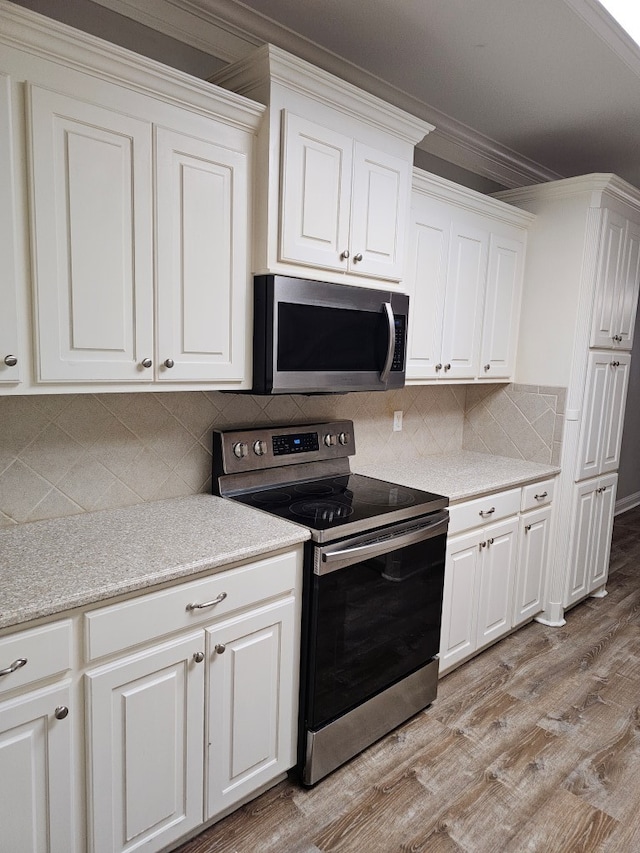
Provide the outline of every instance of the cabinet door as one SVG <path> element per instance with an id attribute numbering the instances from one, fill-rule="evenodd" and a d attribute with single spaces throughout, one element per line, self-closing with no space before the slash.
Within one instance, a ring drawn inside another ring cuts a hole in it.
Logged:
<path id="1" fill-rule="evenodd" d="M 449 245 L 450 225 L 450 216 L 421 197 L 415 197 L 411 215 L 410 243 L 405 266 L 406 272 L 405 284 L 411 300 L 411 309 L 409 316 L 408 354 L 406 373 L 408 379 L 436 379 L 441 371 L 442 331 Z"/>
<path id="2" fill-rule="evenodd" d="M 588 591 L 591 592 L 605 583 L 608 576 L 610 552 L 614 518 L 617 475 L 611 475 L 599 479 L 595 499 L 593 529 L 592 552 L 589 568 Z"/>
<path id="3" fill-rule="evenodd" d="M 451 232 L 444 317 L 442 352 L 443 369 L 442 376 L 446 379 L 474 378 L 478 372 L 479 348 L 487 262 L 488 232 L 471 224 L 454 221 Z"/>
<path id="4" fill-rule="evenodd" d="M 629 353 L 617 352 L 612 354 L 608 376 L 608 390 L 604 406 L 601 415 L 601 428 L 602 434 L 599 473 L 605 473 L 617 470 L 619 466 L 624 418 L 629 380 L 631 355 Z"/>
<path id="5" fill-rule="evenodd" d="M 15 238 L 16 218 L 14 188 L 15 166 L 13 156 L 13 123 L 10 94 L 10 80 L 7 75 L 0 73 L 0 185 L 3 189 L 0 193 L 0 255 L 2 266 L 0 274 L 0 372 L 0 384 L 20 382 L 22 357 L 18 337 L 18 327 L 16 297 L 18 284 L 17 277 Z"/>
<path id="6" fill-rule="evenodd" d="M 475 651 L 476 645 L 478 574 L 481 555 L 480 543 L 483 539 L 481 531 L 475 531 L 468 534 L 452 537 L 447 542 L 440 651 L 440 660 L 439 669 L 440 675 L 460 661 L 468 657 Z"/>
<path id="7" fill-rule="evenodd" d="M 204 653 L 202 662 L 196 662 L 193 655 L 204 652 L 204 635 L 201 631 L 102 667 L 87 674 L 89 783 L 88 798 L 90 849 L 93 853 L 111 853 L 136 850 L 155 851 L 162 849 L 203 821 Z"/>
<path id="8" fill-rule="evenodd" d="M 167 129 L 157 128 L 156 134 L 157 308 L 157 378 L 163 380 L 242 381 L 245 369 L 246 303 L 248 284 L 248 254 L 247 155 Z M 212 123 L 210 137 L 215 138 L 216 125 Z"/>
<path id="9" fill-rule="evenodd" d="M 296 758 L 295 754 L 298 681 L 297 677 L 298 657 L 295 647 L 295 599 L 290 597 L 208 629 L 208 657 L 210 661 L 207 771 L 208 787 L 206 820 L 250 794 L 294 765 Z"/>
<path id="10" fill-rule="evenodd" d="M 33 239 L 39 381 L 104 381 L 115 380 L 150 381 L 154 372 L 141 365 L 144 359 L 152 360 L 153 308 L 151 150 L 151 125 L 124 113 L 119 113 L 35 86 L 28 87 L 32 158 Z"/>
<path id="11" fill-rule="evenodd" d="M 518 518 L 513 518 L 485 527 L 481 541 L 486 543 L 482 549 L 478 603 L 477 648 L 480 648 L 503 635 L 512 627 L 513 611 L 513 586 L 515 575 L 517 552 Z"/>
<path id="12" fill-rule="evenodd" d="M 485 304 L 484 308 L 479 377 L 491 379 L 510 379 L 514 373 L 524 264 L 524 244 L 520 242 L 491 234 L 489 248 Z"/>
<path id="13" fill-rule="evenodd" d="M 622 339 L 617 345 L 623 349 L 632 349 L 640 283 L 640 224 L 629 221 L 627 225 L 621 275 L 621 283 L 617 316 L 618 314 L 617 333 Z"/>
<path id="14" fill-rule="evenodd" d="M 516 626 L 531 618 L 544 609 L 543 604 L 544 587 L 547 574 L 549 531 L 551 516 L 551 508 L 547 506 L 539 510 L 526 513 L 520 519 L 519 542 L 519 553 L 516 573 L 513 624 Z"/>
<path id="15" fill-rule="evenodd" d="M 602 456 L 603 424 L 607 416 L 607 401 L 610 394 L 613 354 L 604 352 L 589 352 L 585 392 L 584 396 L 576 479 L 581 480 L 599 474 Z"/>
<path id="16" fill-rule="evenodd" d="M 571 523 L 571 536 L 570 555 L 567 575 L 568 583 L 565 601 L 565 607 L 574 603 L 585 597 L 589 590 L 590 578 L 590 566 L 592 561 L 594 520 L 596 516 L 596 504 L 598 480 L 591 480 L 574 486 L 574 493 Z"/>
<path id="17" fill-rule="evenodd" d="M 404 241 L 407 222 L 411 176 L 410 164 L 398 158 L 356 142 L 354 146 L 353 181 L 351 211 L 351 230 L 349 268 L 351 272 L 368 276 L 398 281 L 403 277 L 404 255 Z"/>
<path id="18" fill-rule="evenodd" d="M 349 138 L 288 112 L 283 111 L 280 210 L 280 247 L 279 260 L 343 271 L 347 271 L 347 254 L 349 250 L 349 221 L 352 173 L 353 140 Z"/>
<path id="19" fill-rule="evenodd" d="M 72 759 L 71 714 L 63 719 L 56 719 L 55 708 L 70 707 L 70 686 L 65 685 L 29 693 L 17 699 L 0 703 L 0 853 L 17 853 L 21 851 L 32 853 L 72 853 L 76 849 L 73 831 L 74 788 L 72 774 Z"/>
<path id="20" fill-rule="evenodd" d="M 599 264 L 592 324 L 591 347 L 614 347 L 614 335 L 618 334 L 618 317 L 622 271 L 622 263 L 626 224 L 624 217 L 608 209 L 604 209 L 600 245 Z"/>

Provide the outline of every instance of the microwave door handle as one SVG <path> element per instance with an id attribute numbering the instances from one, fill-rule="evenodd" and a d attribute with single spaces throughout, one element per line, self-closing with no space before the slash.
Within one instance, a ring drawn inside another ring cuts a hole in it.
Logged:
<path id="1" fill-rule="evenodd" d="M 385 302 L 383 306 L 386 316 L 388 324 L 388 348 L 385 363 L 383 369 L 380 374 L 380 382 L 387 383 L 393 362 L 395 346 L 395 320 L 392 308 L 391 303 Z"/>

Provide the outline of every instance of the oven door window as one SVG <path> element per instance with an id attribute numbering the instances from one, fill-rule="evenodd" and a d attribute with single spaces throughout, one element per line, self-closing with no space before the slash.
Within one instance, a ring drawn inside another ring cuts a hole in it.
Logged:
<path id="1" fill-rule="evenodd" d="M 312 588 L 307 708 L 307 726 L 317 729 L 368 699 L 424 665 L 436 655 L 439 649 L 446 538 L 443 534 L 392 552 L 356 563 L 325 575 L 313 575 Z"/>

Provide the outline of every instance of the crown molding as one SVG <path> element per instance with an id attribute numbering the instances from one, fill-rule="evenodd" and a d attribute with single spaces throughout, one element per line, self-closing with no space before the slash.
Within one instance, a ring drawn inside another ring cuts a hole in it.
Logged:
<path id="1" fill-rule="evenodd" d="M 608 173 L 592 173 L 539 185 L 508 190 L 492 194 L 493 197 L 514 205 L 539 200 L 544 200 L 554 198 L 562 199 L 577 195 L 583 195 L 587 193 L 591 195 L 590 205 L 594 207 L 601 207 L 603 194 L 604 195 L 640 210 L 640 190 L 614 174 Z"/>
<path id="2" fill-rule="evenodd" d="M 565 4 L 571 8 L 614 52 L 636 75 L 640 78 L 640 49 L 638 45 L 597 0 L 564 0 Z"/>
<path id="3" fill-rule="evenodd" d="M 245 59 L 259 44 L 270 43 L 410 114 L 436 128 L 417 147 L 465 169 L 509 188 L 558 179 L 563 176 L 523 156 L 368 72 L 234 0 L 93 0 L 101 5 L 231 63 Z"/>

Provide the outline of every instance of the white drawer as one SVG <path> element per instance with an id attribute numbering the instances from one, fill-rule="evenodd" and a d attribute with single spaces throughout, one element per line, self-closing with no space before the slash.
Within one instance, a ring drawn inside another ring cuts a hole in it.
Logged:
<path id="1" fill-rule="evenodd" d="M 543 481 L 523 487 L 522 492 L 522 499 L 521 510 L 525 511 L 551 503 L 553 499 L 555 483 L 555 478 Z"/>
<path id="2" fill-rule="evenodd" d="M 14 689 L 68 671 L 71 666 L 71 655 L 72 629 L 70 620 L 65 620 L 56 623 L 12 634 L 0 639 L 0 671 L 5 671 L 4 675 L 0 676 L 0 695 Z M 18 662 L 23 660 L 27 662 L 22 665 Z M 7 668 L 14 671 L 6 672 Z"/>
<path id="3" fill-rule="evenodd" d="M 520 512 L 521 500 L 521 489 L 517 489 L 497 493 L 449 507 L 450 518 L 449 529 L 450 535 L 469 529 L 476 528 Z"/>
<path id="4" fill-rule="evenodd" d="M 85 614 L 85 639 L 87 660 L 91 660 L 144 643 L 167 634 L 217 619 L 230 613 L 291 590 L 296 587 L 298 552 L 290 552 L 221 572 L 201 580 L 184 583 L 174 587 L 95 610 Z"/>

